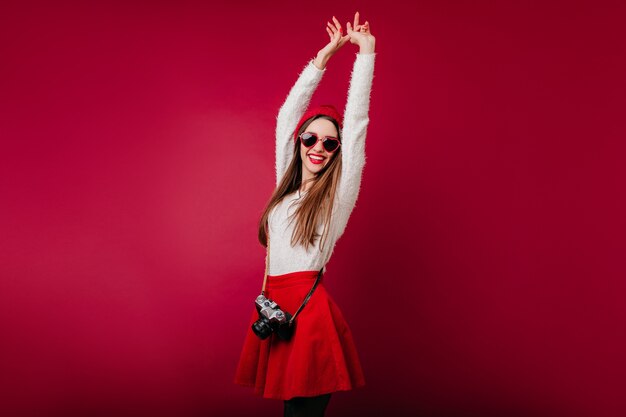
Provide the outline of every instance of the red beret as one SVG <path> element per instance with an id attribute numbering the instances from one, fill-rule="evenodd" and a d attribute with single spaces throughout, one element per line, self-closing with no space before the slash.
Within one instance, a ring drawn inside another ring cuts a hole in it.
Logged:
<path id="1" fill-rule="evenodd" d="M 343 129 L 343 117 L 337 110 L 334 106 L 330 105 L 320 105 L 320 106 L 309 109 L 306 111 L 300 120 L 294 132 L 294 142 L 298 140 L 297 134 L 301 127 L 308 119 L 318 115 L 325 115 L 330 117 L 334 119 L 338 122 L 340 129 Z"/>

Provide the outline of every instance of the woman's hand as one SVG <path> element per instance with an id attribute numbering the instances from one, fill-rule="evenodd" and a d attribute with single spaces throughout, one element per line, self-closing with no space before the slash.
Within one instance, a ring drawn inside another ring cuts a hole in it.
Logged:
<path id="1" fill-rule="evenodd" d="M 324 69 L 329 59 L 349 40 L 350 36 L 348 35 L 343 36 L 343 30 L 338 20 L 333 15 L 333 24 L 327 22 L 326 30 L 330 38 L 330 40 L 328 44 L 318 52 L 317 56 L 314 61 L 317 68 Z"/>
<path id="2" fill-rule="evenodd" d="M 369 23 L 367 20 L 363 25 L 359 25 L 359 12 L 356 12 L 354 19 L 354 26 L 351 26 L 350 22 L 347 22 L 347 31 L 351 43 L 360 46 L 360 54 L 365 54 L 374 53 L 375 49 L 375 37 L 371 33 Z"/>

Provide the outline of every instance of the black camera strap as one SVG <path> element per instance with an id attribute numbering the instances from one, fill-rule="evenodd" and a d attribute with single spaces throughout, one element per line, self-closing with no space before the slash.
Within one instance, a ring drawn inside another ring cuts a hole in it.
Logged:
<path id="1" fill-rule="evenodd" d="M 289 322 L 290 326 L 294 323 L 296 317 L 308 302 L 318 285 L 323 275 L 324 266 L 322 267 L 319 272 L 313 285 L 311 289 L 305 298 L 303 302 L 294 314 Z M 269 268 L 270 240 L 269 242 L 269 231 L 266 223 L 267 250 L 266 257 L 266 265 L 264 279 L 261 294 L 265 295 L 265 291 L 267 280 Z"/>
<path id="2" fill-rule="evenodd" d="M 290 325 L 293 325 L 293 321 L 294 322 L 296 317 L 304 307 L 307 303 L 314 292 L 320 281 L 322 276 L 323 272 L 322 272 L 324 268 L 322 268 L 319 272 L 313 285 L 311 289 L 305 298 L 303 302 L 296 312 L 295 312 L 290 321 Z"/>

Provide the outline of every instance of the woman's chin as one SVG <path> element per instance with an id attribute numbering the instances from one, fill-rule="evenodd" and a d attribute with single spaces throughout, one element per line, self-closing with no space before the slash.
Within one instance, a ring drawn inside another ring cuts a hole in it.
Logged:
<path id="1" fill-rule="evenodd" d="M 307 170 L 314 174 L 317 173 L 322 170 L 325 165 L 326 164 L 313 164 L 309 162 L 307 162 L 306 165 Z"/>

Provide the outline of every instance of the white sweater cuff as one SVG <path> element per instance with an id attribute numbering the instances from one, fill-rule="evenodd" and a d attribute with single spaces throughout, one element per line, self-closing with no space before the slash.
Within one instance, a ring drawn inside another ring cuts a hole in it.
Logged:
<path id="1" fill-rule="evenodd" d="M 309 62 L 307 69 L 313 72 L 315 72 L 319 75 L 323 74 L 326 70 L 326 66 L 325 68 L 320 70 L 320 69 L 316 67 L 314 63 L 314 59 L 312 58 Z"/>

